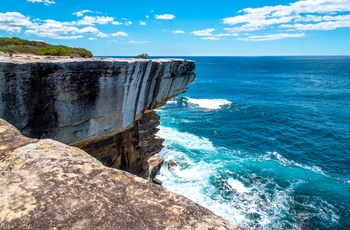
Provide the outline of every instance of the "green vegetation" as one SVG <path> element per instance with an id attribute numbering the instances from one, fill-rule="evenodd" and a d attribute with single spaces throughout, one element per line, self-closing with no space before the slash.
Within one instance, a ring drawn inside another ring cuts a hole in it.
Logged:
<path id="1" fill-rule="evenodd" d="M 141 54 L 139 55 L 138 55 L 134 58 L 147 59 L 148 59 L 149 55 L 147 54 Z"/>
<path id="2" fill-rule="evenodd" d="M 52 45 L 48 44 L 44 42 L 24 40 L 16 37 L 10 38 L 6 38 L 0 37 L 0 51 L 4 52 L 9 53 L 10 56 L 17 53 L 22 53 L 40 55 L 61 56 L 82 57 L 89 58 L 93 56 L 91 52 L 85 49 L 81 48 L 71 48 L 66 46 L 58 45 L 60 46 Z"/>

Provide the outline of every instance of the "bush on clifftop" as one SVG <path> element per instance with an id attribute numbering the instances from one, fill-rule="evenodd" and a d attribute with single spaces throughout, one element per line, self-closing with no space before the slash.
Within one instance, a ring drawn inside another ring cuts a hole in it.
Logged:
<path id="1" fill-rule="evenodd" d="M 138 55 L 134 58 L 147 59 L 148 59 L 149 55 L 147 54 L 141 54 L 139 55 Z"/>
<path id="2" fill-rule="evenodd" d="M 40 55 L 62 56 L 81 57 L 89 58 L 93 56 L 91 52 L 85 49 L 81 48 L 71 48 L 66 46 L 58 45 L 60 46 L 52 45 L 48 44 L 44 42 L 24 40 L 16 37 L 10 38 L 4 38 L 0 37 L 0 51 L 5 52 L 10 54 L 10 55 L 18 53 L 22 53 Z"/>

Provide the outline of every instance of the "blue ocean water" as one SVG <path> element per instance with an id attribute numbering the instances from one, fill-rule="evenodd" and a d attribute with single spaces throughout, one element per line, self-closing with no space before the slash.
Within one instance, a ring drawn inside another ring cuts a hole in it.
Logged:
<path id="1" fill-rule="evenodd" d="M 161 120 L 159 135 L 165 138 L 165 147 L 159 155 L 167 161 L 173 159 L 179 165 L 171 170 L 163 166 L 157 178 L 163 181 L 164 186 L 197 202 L 215 213 L 249 229 L 350 229 L 350 57 L 316 57 L 185 57 L 196 61 L 196 79 L 187 92 L 171 101 L 164 107 L 158 110 Z"/>

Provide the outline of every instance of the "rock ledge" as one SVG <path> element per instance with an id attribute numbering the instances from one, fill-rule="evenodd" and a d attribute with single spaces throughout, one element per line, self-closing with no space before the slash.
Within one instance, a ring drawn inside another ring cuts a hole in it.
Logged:
<path id="1" fill-rule="evenodd" d="M 83 151 L 75 147 L 71 147 L 53 140 L 47 139 L 37 140 L 24 137 L 11 125 L 0 118 L 0 229 L 240 229 L 239 227 L 224 219 L 195 203 L 179 195 L 131 174 L 104 166 L 98 161 Z"/>

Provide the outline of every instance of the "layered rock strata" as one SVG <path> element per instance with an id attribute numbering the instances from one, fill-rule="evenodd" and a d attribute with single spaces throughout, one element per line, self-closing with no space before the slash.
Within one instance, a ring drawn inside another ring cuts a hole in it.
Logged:
<path id="1" fill-rule="evenodd" d="M 161 149 L 163 140 L 155 136 L 159 122 L 159 118 L 153 110 L 164 104 L 171 98 L 187 90 L 187 85 L 194 81 L 195 62 L 177 59 L 161 59 L 153 60 L 131 59 L 56 59 L 44 58 L 40 59 L 30 58 L 0 58 L 0 117 L 11 123 L 26 136 L 39 139 L 50 138 L 66 144 L 80 147 L 108 166 L 126 170 L 142 177 L 147 177 L 149 173 L 147 160 Z"/>
<path id="2" fill-rule="evenodd" d="M 126 172 L 104 166 L 97 160 L 76 147 L 71 147 L 50 139 L 38 140 L 25 137 L 11 125 L 0 118 L 0 229 L 153 229 L 238 229 L 240 228 L 197 204 L 160 186 L 150 183 L 143 179 Z"/>

